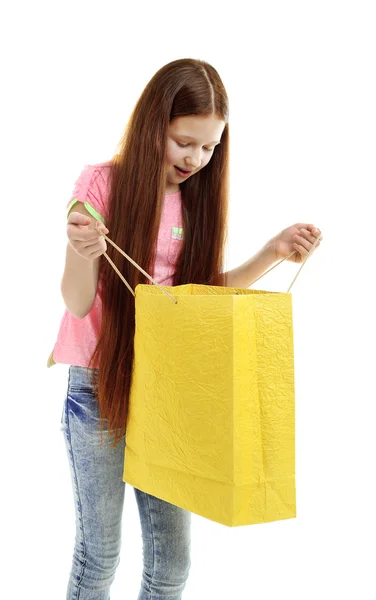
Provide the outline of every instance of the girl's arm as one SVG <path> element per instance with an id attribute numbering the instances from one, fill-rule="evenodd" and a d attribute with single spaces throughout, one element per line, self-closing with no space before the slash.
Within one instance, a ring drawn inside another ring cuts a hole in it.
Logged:
<path id="1" fill-rule="evenodd" d="M 228 278 L 225 284 L 229 287 L 246 288 L 269 269 L 272 265 L 281 259 L 285 258 L 290 261 L 297 263 L 302 263 L 313 249 L 319 247 L 322 236 L 320 230 L 312 224 L 302 223 L 297 223 L 281 231 L 281 232 L 271 239 L 250 259 L 245 263 L 238 267 L 224 274 Z"/>
<path id="2" fill-rule="evenodd" d="M 65 267 L 61 283 L 61 291 L 67 310 L 74 316 L 79 319 L 83 318 L 91 311 L 97 291 L 100 257 L 96 258 L 92 260 L 85 258 L 77 253 L 68 241 L 66 252 L 66 260 Z M 71 211 L 78 212 L 90 218 L 91 222 L 87 229 L 94 229 L 96 221 L 91 216 L 81 202 L 75 204 Z"/>
<path id="3" fill-rule="evenodd" d="M 242 288 L 246 288 L 276 262 L 274 250 L 269 246 L 265 246 L 245 263 L 234 269 L 223 274 L 224 275 L 227 287 Z"/>

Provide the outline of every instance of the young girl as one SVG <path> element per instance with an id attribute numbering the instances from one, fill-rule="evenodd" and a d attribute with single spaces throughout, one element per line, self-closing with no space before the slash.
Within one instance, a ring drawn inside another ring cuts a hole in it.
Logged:
<path id="1" fill-rule="evenodd" d="M 222 274 L 227 225 L 229 150 L 228 98 L 222 82 L 215 68 L 201 60 L 184 59 L 171 62 L 159 70 L 147 85 L 134 109 L 117 153 L 111 161 L 85 167 L 77 181 L 68 208 L 66 263 L 61 288 L 66 308 L 49 365 L 55 362 L 69 364 L 68 390 L 61 419 L 71 471 L 76 513 L 76 540 L 66 600 L 107 600 L 119 561 L 122 515 L 125 484 L 122 480 L 128 399 L 132 367 L 135 305 L 133 297 L 103 255 L 106 251 L 132 287 L 149 281 L 104 239 L 101 230 L 160 283 L 167 286 L 191 283 L 246 287 L 277 261 L 295 252 L 289 259 L 301 263 L 321 232 L 311 224 L 298 223 L 285 229 L 269 240 L 254 257 L 234 270 Z M 190 513 L 135 488 L 142 530 L 144 569 L 139 600 L 158 599 L 181 599 L 190 569 Z M 108 433 L 103 443 L 102 432 Z"/>

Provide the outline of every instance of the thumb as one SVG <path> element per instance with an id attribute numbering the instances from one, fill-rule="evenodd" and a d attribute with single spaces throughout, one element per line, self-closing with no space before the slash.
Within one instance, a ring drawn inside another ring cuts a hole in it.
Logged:
<path id="1" fill-rule="evenodd" d="M 89 225 L 91 221 L 90 217 L 79 212 L 71 212 L 68 218 L 68 222 L 69 224 L 82 225 Z"/>

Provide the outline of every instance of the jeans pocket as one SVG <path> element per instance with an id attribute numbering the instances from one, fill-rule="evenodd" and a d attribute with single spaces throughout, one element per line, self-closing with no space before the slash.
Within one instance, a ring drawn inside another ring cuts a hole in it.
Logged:
<path id="1" fill-rule="evenodd" d="M 66 407 L 67 397 L 65 397 L 63 404 L 63 406 L 61 416 L 60 427 L 60 431 L 64 431 L 66 423 L 65 417 L 66 411 Z"/>
<path id="2" fill-rule="evenodd" d="M 97 429 L 100 419 L 99 408 L 99 404 L 91 377 L 93 372 L 83 367 L 71 366 L 69 370 L 69 375 L 66 396 L 61 421 L 61 427 L 68 430 L 73 427 L 77 426 L 85 428 L 90 427 Z"/>
<path id="3" fill-rule="evenodd" d="M 74 419 L 76 423 L 80 422 L 84 426 L 91 426 L 96 428 L 100 419 L 99 406 L 98 401 L 93 390 L 85 387 L 79 388 L 71 385 L 68 389 L 66 404 L 67 418 Z"/>

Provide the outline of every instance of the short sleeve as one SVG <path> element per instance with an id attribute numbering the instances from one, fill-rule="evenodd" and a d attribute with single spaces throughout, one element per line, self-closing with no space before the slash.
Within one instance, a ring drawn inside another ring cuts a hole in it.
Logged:
<path id="1" fill-rule="evenodd" d="M 83 202 L 87 210 L 95 219 L 99 220 L 105 224 L 108 217 L 108 167 L 103 167 L 96 165 L 86 165 L 75 183 L 71 198 L 67 206 L 67 210 L 68 214 L 77 201 Z"/>

